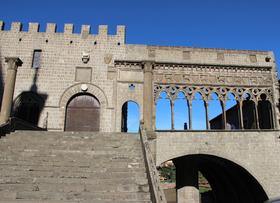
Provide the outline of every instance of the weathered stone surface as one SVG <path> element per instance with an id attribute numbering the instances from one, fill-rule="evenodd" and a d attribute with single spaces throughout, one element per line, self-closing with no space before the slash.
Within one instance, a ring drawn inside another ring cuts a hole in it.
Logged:
<path id="1" fill-rule="evenodd" d="M 66 202 L 119 202 L 150 202 L 150 194 L 149 189 L 139 136 L 135 134 L 99 133 L 60 133 L 23 131 L 14 133 L 0 139 L 0 181 L 1 201 L 12 202 Z"/>

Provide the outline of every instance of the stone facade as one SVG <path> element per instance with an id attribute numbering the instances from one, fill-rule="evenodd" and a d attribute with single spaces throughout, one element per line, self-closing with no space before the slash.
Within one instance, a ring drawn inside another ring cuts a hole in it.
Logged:
<path id="1" fill-rule="evenodd" d="M 0 21 L 0 53 L 3 79 L 7 70 L 3 58 L 17 56 L 23 61 L 23 65 L 18 70 L 14 95 L 15 100 L 22 92 L 31 90 L 36 77 L 36 92 L 47 96 L 39 120 L 39 126 L 43 127 L 47 119 L 47 130 L 64 131 L 65 113 L 68 100 L 75 94 L 83 92 L 80 87 L 85 83 L 88 87 L 88 93 L 93 94 L 101 103 L 100 131 L 121 131 L 121 107 L 125 101 L 132 100 L 137 102 L 140 108 L 141 119 L 148 119 L 143 117 L 143 112 L 149 113 L 152 121 L 150 129 L 155 129 L 155 105 L 145 107 L 143 98 L 155 101 L 161 91 L 167 91 L 170 97 L 177 95 L 173 91 L 182 90 L 190 99 L 195 91 L 199 91 L 206 100 L 208 91 L 215 91 L 223 101 L 227 92 L 233 92 L 237 99 L 242 99 L 243 92 L 248 92 L 256 103 L 261 93 L 265 93 L 274 108 L 278 102 L 278 84 L 275 60 L 272 52 L 196 48 L 137 45 L 125 44 L 125 26 L 118 26 L 115 35 L 108 35 L 108 28 L 104 25 L 99 26 L 98 34 L 90 34 L 90 25 L 83 25 L 80 33 L 73 33 L 73 24 L 65 24 L 63 33 L 57 33 L 55 24 L 47 24 L 46 32 L 39 32 L 39 24 L 30 22 L 28 31 L 21 31 L 21 23 L 12 23 L 10 30 L 4 30 L 4 23 Z M 151 62 L 151 74 L 150 78 L 152 87 L 148 87 L 148 94 L 144 94 L 145 69 L 144 65 Z M 36 69 L 32 68 L 32 63 L 34 50 L 41 50 L 41 61 L 40 68 Z M 274 124 L 278 130 L 279 110 L 273 108 Z M 128 87 L 131 83 L 136 87 L 132 90 Z M 150 110 L 145 112 L 144 107 Z M 87 57 L 88 62 L 83 61 Z M 150 91 L 155 92 L 151 95 Z"/>
<path id="2" fill-rule="evenodd" d="M 50 131 L 64 131 L 68 102 L 77 95 L 91 95 L 98 100 L 98 114 L 100 122 L 99 131 L 104 132 L 120 132 L 122 128 L 122 109 L 124 102 L 133 101 L 138 104 L 140 112 L 140 120 L 143 120 L 144 128 L 150 137 L 157 137 L 152 144 L 158 165 L 165 161 L 194 154 L 205 154 L 222 158 L 233 162 L 244 168 L 257 179 L 269 197 L 279 195 L 279 160 L 275 154 L 279 154 L 279 138 L 278 133 L 280 116 L 279 107 L 279 87 L 277 71 L 274 55 L 269 51 L 255 51 L 182 47 L 135 45 L 125 44 L 125 26 L 117 26 L 116 34 L 112 35 L 108 34 L 108 28 L 104 25 L 99 26 L 98 34 L 91 34 L 89 25 L 83 25 L 80 33 L 73 33 L 73 24 L 65 24 L 63 33 L 56 32 L 56 24 L 47 24 L 46 32 L 39 32 L 39 24 L 30 22 L 28 31 L 21 31 L 21 23 L 12 23 L 10 30 L 4 30 L 4 23 L 0 20 L 0 63 L 2 82 L 0 87 L 4 86 L 4 79 L 8 73 L 5 59 L 14 57 L 18 57 L 23 63 L 17 70 L 17 76 L 15 85 L 13 115 L 20 115 L 31 114 L 23 109 L 17 111 L 17 106 L 27 102 L 32 113 L 37 112 L 38 125 Z M 162 91 L 166 93 L 171 105 L 171 130 L 174 130 L 174 102 L 180 92 L 184 94 L 189 106 L 189 131 L 185 132 L 150 133 L 156 130 L 155 121 L 157 101 Z M 224 131 L 203 131 L 199 132 L 192 131 L 192 102 L 196 92 L 200 94 L 205 106 L 206 118 L 206 129 L 210 130 L 210 125 L 208 117 L 208 102 L 212 99 L 210 94 L 215 93 L 220 101 L 223 111 L 220 117 Z M 238 122 L 239 130 L 233 131 L 226 131 L 227 117 L 225 106 L 229 93 L 233 94 L 237 102 Z M 250 103 L 254 120 L 253 127 L 244 128 L 244 107 L 246 103 Z M 268 116 L 271 121 L 266 128 L 258 116 L 264 114 L 260 102 L 265 102 L 270 111 Z M 29 95 L 31 98 L 24 98 L 23 95 Z M 36 101 L 41 104 L 35 108 Z M 244 131 L 249 128 L 252 132 Z M 270 129 L 265 132 L 261 129 Z M 39 100 L 36 95 L 40 96 Z"/>
<path id="3" fill-rule="evenodd" d="M 207 132 L 197 132 L 193 131 L 188 133 L 180 132 L 157 132 L 156 147 L 157 166 L 164 162 L 179 157 L 197 154 L 211 155 L 216 157 L 220 157 L 235 163 L 247 170 L 252 176 L 256 178 L 270 198 L 279 196 L 280 191 L 279 187 L 280 181 L 279 165 L 280 159 L 278 155 L 280 152 L 280 143 L 279 132 L 276 131 L 272 132 L 241 132 L 233 131 L 221 132 L 217 131 Z"/>

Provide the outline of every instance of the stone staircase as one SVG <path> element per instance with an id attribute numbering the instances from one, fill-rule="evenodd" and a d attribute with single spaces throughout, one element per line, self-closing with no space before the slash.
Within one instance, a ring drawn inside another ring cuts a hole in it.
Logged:
<path id="1" fill-rule="evenodd" d="M 147 177 L 139 135 L 135 134 L 113 133 L 97 133 L 81 132 L 79 133 L 67 132 L 18 131 L 0 139 L 0 203 L 90 203 L 107 203 L 111 202 L 120 203 L 150 203 L 151 200 Z"/>

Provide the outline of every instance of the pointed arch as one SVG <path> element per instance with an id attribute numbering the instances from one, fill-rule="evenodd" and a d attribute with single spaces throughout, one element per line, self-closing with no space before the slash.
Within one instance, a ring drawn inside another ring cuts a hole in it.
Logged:
<path id="1" fill-rule="evenodd" d="M 258 113 L 259 125 L 260 129 L 273 129 L 273 117 L 272 108 L 271 104 L 269 100 L 267 100 L 267 95 L 263 93 L 263 94 L 260 95 L 260 100 L 258 102 Z"/>
<path id="2" fill-rule="evenodd" d="M 206 128 L 206 117 L 205 102 L 204 98 L 203 98 L 201 93 L 198 91 L 196 92 L 195 93 L 192 102 L 192 129 L 197 130 L 205 130 Z"/>
<path id="3" fill-rule="evenodd" d="M 252 94 L 248 93 L 250 92 L 245 92 L 242 97 L 242 113 L 243 123 L 244 129 L 257 129 L 257 122 L 256 105 L 252 98 Z"/>
<path id="4" fill-rule="evenodd" d="M 170 130 L 171 128 L 171 101 L 166 91 L 162 91 L 159 95 L 158 99 L 156 101 L 156 129 L 159 130 Z"/>
<path id="5" fill-rule="evenodd" d="M 179 91 L 174 102 L 174 116 L 175 130 L 185 130 L 189 129 L 189 105 L 185 95 L 184 92 L 180 91 Z"/>

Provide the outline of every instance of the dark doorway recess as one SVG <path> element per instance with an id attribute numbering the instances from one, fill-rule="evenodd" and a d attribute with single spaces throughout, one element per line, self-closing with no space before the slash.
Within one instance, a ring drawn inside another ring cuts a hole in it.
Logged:
<path id="1" fill-rule="evenodd" d="M 100 104 L 97 98 L 92 95 L 88 94 L 78 94 L 71 98 L 68 103 L 66 111 L 65 127 L 65 131 L 99 131 L 100 125 Z"/>

